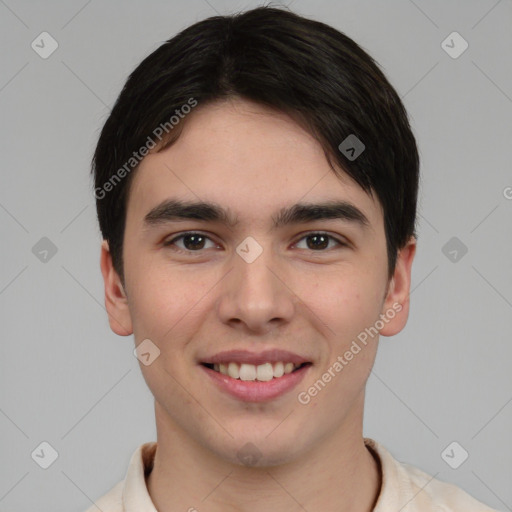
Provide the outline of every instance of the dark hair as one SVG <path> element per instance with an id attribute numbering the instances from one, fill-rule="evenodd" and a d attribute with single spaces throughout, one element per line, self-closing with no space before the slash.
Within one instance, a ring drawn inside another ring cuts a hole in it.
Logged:
<path id="1" fill-rule="evenodd" d="M 180 117 L 192 100 L 201 105 L 231 97 L 241 97 L 289 114 L 320 142 L 331 168 L 334 161 L 372 197 L 375 193 L 383 209 L 387 248 L 389 277 L 393 275 L 398 250 L 405 246 L 411 236 L 415 236 L 416 209 L 419 175 L 419 155 L 406 111 L 399 97 L 374 60 L 350 38 L 328 25 L 279 8 L 264 6 L 229 16 L 215 16 L 194 24 L 164 43 L 141 62 L 128 78 L 101 132 L 92 162 L 98 219 L 103 238 L 108 241 L 115 268 L 124 283 L 122 251 L 128 193 L 135 170 L 151 140 L 157 152 L 172 144 L 178 137 L 186 117 L 174 127 L 170 119 Z M 365 145 L 364 151 L 354 160 L 338 147 L 351 134 Z M 151 136 L 156 132 L 160 142 L 156 145 Z"/>

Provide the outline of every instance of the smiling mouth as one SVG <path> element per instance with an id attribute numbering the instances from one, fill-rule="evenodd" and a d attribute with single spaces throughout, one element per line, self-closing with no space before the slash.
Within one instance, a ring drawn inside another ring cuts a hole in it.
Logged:
<path id="1" fill-rule="evenodd" d="M 223 364 L 215 363 L 200 363 L 205 367 L 236 380 L 249 381 L 257 381 L 264 382 L 279 379 L 288 374 L 293 373 L 303 367 L 312 365 L 309 361 L 301 364 L 296 364 L 289 362 L 264 363 L 259 365 L 233 362 Z"/>

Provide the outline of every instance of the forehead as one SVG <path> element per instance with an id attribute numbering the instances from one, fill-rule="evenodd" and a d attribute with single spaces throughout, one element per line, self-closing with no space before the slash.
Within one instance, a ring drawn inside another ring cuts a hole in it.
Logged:
<path id="1" fill-rule="evenodd" d="M 158 153 L 150 153 L 139 165 L 130 188 L 127 216 L 143 217 L 152 207 L 170 198 L 192 201 L 210 201 L 224 206 L 242 222 L 264 223 L 281 208 L 300 202 L 322 202 L 342 199 L 357 206 L 374 226 L 382 222 L 381 206 L 341 169 L 335 174 L 328 162 L 320 143 L 287 115 L 245 100 L 231 99 L 195 108 L 185 120 L 180 137 L 168 148 Z"/>

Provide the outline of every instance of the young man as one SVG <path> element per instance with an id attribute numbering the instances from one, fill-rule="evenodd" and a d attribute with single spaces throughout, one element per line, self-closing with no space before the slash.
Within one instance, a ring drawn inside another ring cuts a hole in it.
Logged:
<path id="1" fill-rule="evenodd" d="M 104 240 L 101 251 L 106 306 L 112 330 L 123 337 L 133 334 L 143 376 L 155 398 L 157 441 L 144 444 L 134 452 L 125 479 L 88 509 L 92 512 L 257 511 L 483 511 L 492 510 L 462 490 L 395 460 L 383 446 L 362 435 L 365 386 L 375 359 L 379 335 L 392 336 L 404 328 L 408 317 L 411 269 L 416 247 L 415 222 L 419 163 L 417 147 L 401 100 L 372 59 L 353 41 L 331 27 L 279 9 L 262 7 L 234 16 L 211 18 L 189 27 L 148 56 L 129 77 L 101 133 L 93 161 L 98 217 Z"/>

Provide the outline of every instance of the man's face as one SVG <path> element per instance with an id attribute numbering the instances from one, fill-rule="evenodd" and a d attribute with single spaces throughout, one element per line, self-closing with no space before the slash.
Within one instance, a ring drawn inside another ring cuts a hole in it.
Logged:
<path id="1" fill-rule="evenodd" d="M 142 373 L 155 398 L 158 429 L 178 432 L 223 458 L 238 463 L 246 442 L 256 446 L 259 464 L 274 464 L 297 458 L 335 434 L 355 435 L 361 426 L 365 385 L 375 359 L 378 337 L 364 330 L 377 324 L 382 334 L 393 335 L 405 325 L 410 271 L 414 248 L 398 260 L 395 279 L 388 284 L 386 243 L 381 206 L 344 173 L 342 180 L 333 173 L 318 142 L 288 117 L 247 101 L 235 100 L 196 108 L 187 120 L 180 138 L 166 150 L 146 156 L 135 174 L 129 195 L 123 250 L 126 300 L 122 293 L 107 302 L 112 328 L 121 335 L 134 333 L 136 345 L 148 339 L 161 353 L 150 365 L 141 364 Z M 213 203 L 227 212 L 236 225 L 217 220 L 174 218 L 162 205 L 168 201 Z M 288 219 L 279 214 L 297 203 L 308 205 L 343 201 L 338 218 L 301 217 Z M 244 361 L 258 363 L 243 368 L 242 375 L 251 380 L 255 365 L 259 381 L 236 379 L 206 366 L 218 360 L 235 371 Z M 268 371 L 281 372 L 279 363 L 295 362 L 307 362 L 302 368 L 272 379 Z M 104 247 L 103 268 L 120 287 Z M 344 357 L 352 349 L 353 358 Z"/>

